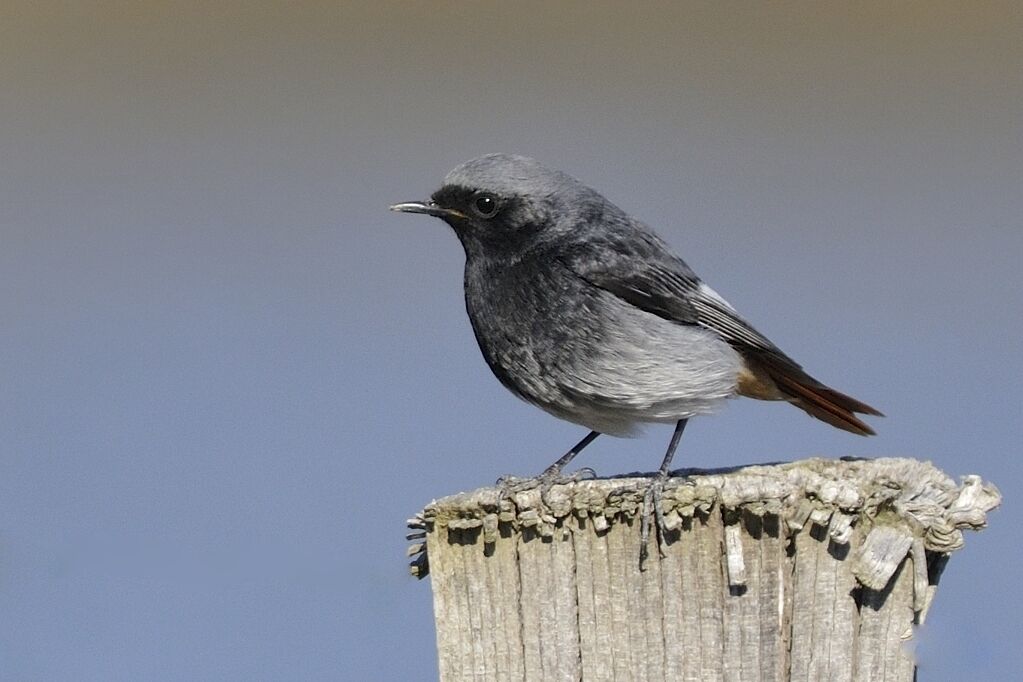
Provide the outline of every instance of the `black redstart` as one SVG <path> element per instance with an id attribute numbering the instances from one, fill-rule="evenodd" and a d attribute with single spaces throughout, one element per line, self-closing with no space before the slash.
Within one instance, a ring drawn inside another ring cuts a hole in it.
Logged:
<path id="1" fill-rule="evenodd" d="M 881 415 L 877 410 L 816 380 L 749 324 L 650 229 L 574 178 L 520 155 L 490 154 L 466 162 L 451 171 L 429 201 L 394 204 L 391 210 L 437 216 L 452 227 L 466 253 L 464 288 L 467 311 L 480 349 L 496 377 L 516 395 L 558 417 L 587 427 L 591 432 L 538 477 L 548 485 L 559 477 L 562 468 L 600 434 L 628 435 L 639 422 L 663 422 L 676 425 L 654 485 L 663 482 L 688 418 L 713 411 L 729 397 L 744 396 L 765 400 L 783 400 L 836 427 L 862 436 L 874 433 L 855 413 Z"/>

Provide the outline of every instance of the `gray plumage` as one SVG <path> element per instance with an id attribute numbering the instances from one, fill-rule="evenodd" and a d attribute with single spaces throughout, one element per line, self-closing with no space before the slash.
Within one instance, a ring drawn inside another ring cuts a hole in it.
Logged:
<path id="1" fill-rule="evenodd" d="M 641 422 L 679 422 L 717 409 L 725 399 L 739 395 L 787 401 L 836 426 L 862 435 L 873 432 L 852 413 L 880 414 L 876 410 L 818 382 L 743 319 L 649 228 L 576 179 L 523 156 L 491 154 L 467 162 L 452 170 L 430 202 L 409 202 L 391 208 L 441 217 L 453 228 L 466 252 L 465 295 L 467 310 L 480 348 L 493 373 L 516 395 L 556 416 L 605 434 L 626 435 Z"/>

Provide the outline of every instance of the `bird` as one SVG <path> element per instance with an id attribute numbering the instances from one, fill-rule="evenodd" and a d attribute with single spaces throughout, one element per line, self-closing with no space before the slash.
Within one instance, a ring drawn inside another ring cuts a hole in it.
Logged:
<path id="1" fill-rule="evenodd" d="M 466 310 L 482 355 L 497 379 L 515 395 L 561 419 L 586 427 L 590 432 L 535 479 L 548 484 L 558 480 L 564 467 L 599 435 L 630 436 L 644 423 L 674 423 L 674 430 L 655 479 L 662 486 L 689 418 L 714 412 L 729 399 L 739 397 L 788 402 L 829 425 L 861 436 L 875 433 L 858 415 L 884 416 L 880 411 L 815 379 L 747 321 L 650 228 L 571 175 L 524 156 L 496 152 L 466 161 L 450 171 L 429 200 L 393 204 L 390 210 L 438 217 L 452 228 L 465 252 L 464 291 Z"/>

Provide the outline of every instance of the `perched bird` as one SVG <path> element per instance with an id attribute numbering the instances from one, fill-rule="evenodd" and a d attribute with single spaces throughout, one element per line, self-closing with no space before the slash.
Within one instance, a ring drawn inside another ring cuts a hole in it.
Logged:
<path id="1" fill-rule="evenodd" d="M 728 398 L 739 396 L 786 401 L 833 426 L 862 436 L 875 433 L 856 414 L 882 415 L 876 409 L 819 382 L 746 321 L 649 228 L 576 179 L 521 155 L 490 154 L 465 162 L 451 171 L 429 201 L 394 204 L 392 210 L 440 217 L 454 230 L 465 251 L 464 291 L 467 310 L 480 349 L 497 378 L 516 395 L 562 419 L 585 426 L 591 432 L 538 477 L 549 485 L 579 452 L 600 434 L 627 435 L 641 422 L 675 423 L 675 430 L 657 476 L 663 482 L 688 418 L 716 410 Z"/>

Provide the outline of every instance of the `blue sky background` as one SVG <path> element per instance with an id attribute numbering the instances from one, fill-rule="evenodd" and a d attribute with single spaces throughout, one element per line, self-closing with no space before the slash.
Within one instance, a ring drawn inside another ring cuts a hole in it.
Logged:
<path id="1" fill-rule="evenodd" d="M 0 607 L 0 678 L 16 680 L 340 679 L 435 679 L 430 587 L 406 576 L 404 520 L 432 498 L 490 483 L 503 474 L 536 474 L 583 434 L 518 401 L 493 379 L 476 349 L 461 302 L 461 248 L 441 222 L 387 213 L 389 202 L 427 197 L 451 166 L 483 152 L 528 153 L 578 176 L 654 227 L 755 325 L 820 378 L 886 411 L 875 439 L 855 439 L 784 405 L 743 401 L 689 426 L 678 464 L 712 466 L 820 455 L 911 456 L 929 459 L 954 476 L 976 472 L 999 485 L 1007 501 L 951 564 L 917 648 L 923 680 L 1008 679 L 1022 668 L 1019 594 L 1023 336 L 1023 13 L 1016 2 L 794 3 L 375 3 L 13 2 L 0 6 Z M 579 461 L 603 474 L 656 468 L 671 429 L 657 426 L 635 440 L 599 439 Z"/>

